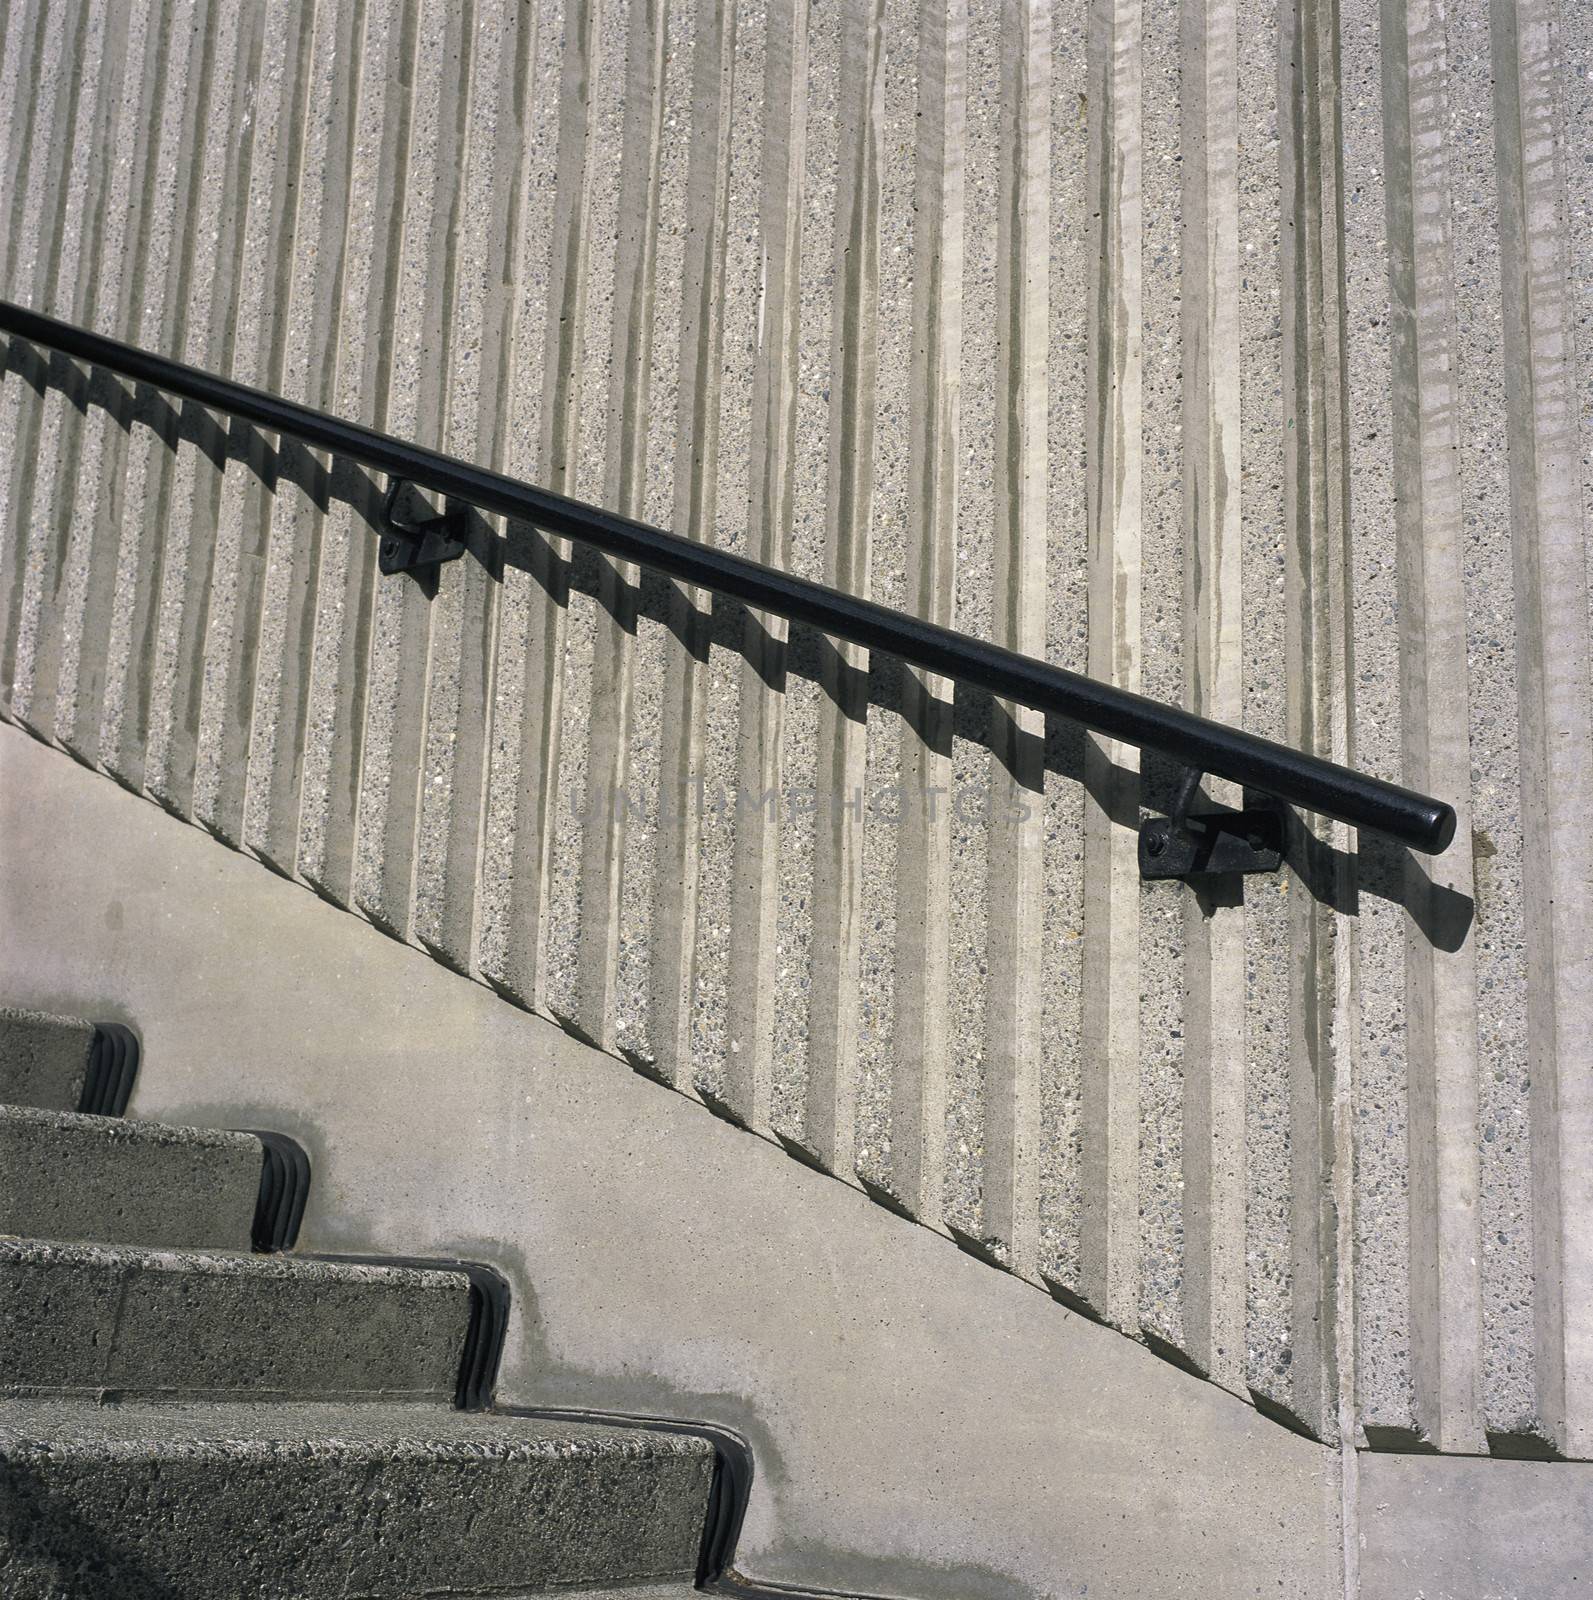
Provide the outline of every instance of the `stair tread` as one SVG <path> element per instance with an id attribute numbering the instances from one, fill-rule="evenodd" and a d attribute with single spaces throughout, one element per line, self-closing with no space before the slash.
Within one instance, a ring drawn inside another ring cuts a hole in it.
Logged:
<path id="1" fill-rule="evenodd" d="M 44 1108 L 0 1103 L 0 1125 L 10 1123 L 52 1127 L 71 1135 L 125 1144 L 192 1147 L 206 1149 L 259 1149 L 260 1140 L 251 1133 Z"/>
<path id="2" fill-rule="evenodd" d="M 343 1285 L 370 1284 L 381 1286 L 452 1291 L 469 1288 L 465 1272 L 445 1267 L 342 1261 L 287 1255 L 264 1255 L 230 1251 L 50 1240 L 0 1234 L 0 1267 L 23 1264 L 68 1267 L 114 1268 L 120 1266 L 145 1271 L 163 1271 L 221 1277 L 242 1275 L 267 1280 L 286 1280 Z"/>
<path id="3" fill-rule="evenodd" d="M 454 1400 L 472 1321 L 473 1291 L 468 1273 L 439 1267 L 305 1259 L 290 1256 L 54 1241 L 0 1236 L 0 1387 L 22 1392 L 276 1398 Z"/>
<path id="4" fill-rule="evenodd" d="M 419 1450 L 442 1457 L 453 1452 L 472 1460 L 607 1455 L 647 1458 L 712 1457 L 712 1442 L 692 1435 L 572 1420 L 568 1422 L 499 1412 L 468 1412 L 408 1403 L 314 1401 L 239 1402 L 122 1400 L 111 1403 L 60 1397 L 0 1400 L 0 1452 L 35 1452 L 58 1458 L 74 1454 L 100 1461 L 243 1451 L 271 1452 L 313 1446 L 330 1455 L 382 1457 Z"/>
<path id="5" fill-rule="evenodd" d="M 124 1119 L 94 1114 L 0 1104 L 0 1235 L 180 1249 L 249 1251 L 261 1198 L 267 1147 L 254 1134 Z M 268 1213 L 273 1224 L 279 1224 L 280 1207 Z"/>
<path id="6" fill-rule="evenodd" d="M 6 1554 L 15 1591 L 51 1595 L 114 1594 L 146 1600 L 177 1594 L 243 1594 L 289 1600 L 313 1593 L 403 1596 L 616 1593 L 647 1600 L 649 1586 L 667 1585 L 657 1595 L 683 1594 L 698 1561 L 714 1466 L 713 1446 L 705 1439 L 605 1425 L 457 1411 L 411 1404 L 128 1402 L 52 1399 L 0 1403 L 0 1495 L 17 1508 Z"/>

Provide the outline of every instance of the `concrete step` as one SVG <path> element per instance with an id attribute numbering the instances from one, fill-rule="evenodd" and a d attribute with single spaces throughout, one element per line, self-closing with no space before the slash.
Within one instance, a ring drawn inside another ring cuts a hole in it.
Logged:
<path id="1" fill-rule="evenodd" d="M 11 1391 L 182 1396 L 389 1398 L 453 1403 L 473 1317 L 470 1279 L 462 1272 L 273 1257 L 0 1239 L 0 1381 Z"/>
<path id="2" fill-rule="evenodd" d="M 255 1596 L 496 1594 L 644 1582 L 688 1588 L 697 1563 L 713 1467 L 710 1443 L 676 1435 L 385 1405 L 105 1405 L 50 1400 L 0 1406 L 0 1471 L 13 1515 L 5 1519 L 7 1593 L 69 1597 L 114 1593 L 126 1600 L 183 1594 Z"/>
<path id="3" fill-rule="evenodd" d="M 0 1104 L 119 1117 L 125 1109 L 139 1060 L 139 1041 L 130 1028 L 114 1023 L 95 1024 L 82 1019 L 20 1009 L 0 1008 Z"/>
<path id="4" fill-rule="evenodd" d="M 273 1161 L 260 1137 L 248 1134 L 0 1105 L 0 1233 L 40 1239 L 179 1248 L 247 1251 L 290 1242 L 294 1212 L 302 1209 L 304 1185 L 266 1184 Z M 308 1172 L 301 1158 L 293 1170 Z M 284 1142 L 272 1136 L 279 1152 Z"/>

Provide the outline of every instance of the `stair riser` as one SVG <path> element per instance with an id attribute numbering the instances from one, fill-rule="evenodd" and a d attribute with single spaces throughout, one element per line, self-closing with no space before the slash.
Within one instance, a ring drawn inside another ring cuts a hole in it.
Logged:
<path id="1" fill-rule="evenodd" d="M 92 1023 L 52 1018 L 21 1012 L 0 1012 L 0 1101 L 10 1104 L 73 1112 L 78 1111 L 88 1073 L 94 1030 Z"/>
<path id="2" fill-rule="evenodd" d="M 384 1274 L 328 1274 L 305 1264 L 265 1258 L 220 1263 L 195 1257 L 195 1269 L 140 1266 L 83 1252 L 65 1259 L 47 1246 L 32 1246 L 29 1259 L 12 1259 L 0 1269 L 0 1381 L 13 1392 L 278 1397 L 381 1397 L 452 1403 L 470 1312 L 467 1280 L 417 1280 Z"/>
<path id="3" fill-rule="evenodd" d="M 238 1445 L 213 1447 L 173 1459 L 95 1461 L 34 1453 L 0 1463 L 5 1497 L 19 1512 L 5 1533 L 12 1593 L 80 1592 L 86 1564 L 100 1590 L 124 1596 L 224 1593 L 268 1597 L 326 1594 L 410 1595 L 513 1590 L 532 1592 L 557 1584 L 691 1577 L 696 1564 L 712 1465 L 708 1457 L 486 1460 L 467 1448 L 386 1458 Z"/>
<path id="4" fill-rule="evenodd" d="M 106 1120 L 0 1113 L 0 1232 L 31 1238 L 247 1251 L 260 1190 L 263 1156 L 259 1142 L 250 1135 L 185 1134 L 187 1130 L 145 1131 L 137 1125 Z"/>

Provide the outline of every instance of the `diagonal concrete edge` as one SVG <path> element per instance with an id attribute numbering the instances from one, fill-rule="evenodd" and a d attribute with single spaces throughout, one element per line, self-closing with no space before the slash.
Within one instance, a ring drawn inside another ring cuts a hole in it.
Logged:
<path id="1" fill-rule="evenodd" d="M 1336 1457 L 1225 1394 L 968 1258 L 943 1238 L 903 1220 L 367 927 L 12 729 L 0 729 L 0 926 L 0 991 L 13 1003 L 138 1015 L 146 1043 L 132 1114 L 204 1124 L 277 1127 L 302 1141 L 316 1173 L 300 1240 L 309 1251 L 453 1254 L 493 1262 L 510 1278 L 514 1300 L 498 1395 L 507 1404 L 596 1408 L 723 1423 L 751 1441 L 758 1470 L 735 1565 L 758 1580 L 907 1596 L 1111 1596 L 1339 1595 Z"/>

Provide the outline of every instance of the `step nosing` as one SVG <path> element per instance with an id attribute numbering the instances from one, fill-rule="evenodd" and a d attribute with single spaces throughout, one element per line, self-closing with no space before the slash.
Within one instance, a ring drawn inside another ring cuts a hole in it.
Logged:
<path id="1" fill-rule="evenodd" d="M 0 1267 L 43 1267 L 62 1270 L 110 1271 L 119 1269 L 206 1277 L 248 1276 L 266 1280 L 341 1283 L 413 1288 L 456 1294 L 469 1290 L 469 1276 L 453 1268 L 341 1261 L 335 1258 L 253 1254 L 240 1251 L 105 1244 L 92 1241 L 41 1239 L 16 1235 L 0 1235 Z"/>
<path id="2" fill-rule="evenodd" d="M 10 1126 L 26 1126 L 52 1130 L 64 1137 L 119 1146 L 144 1144 L 201 1150 L 258 1150 L 261 1140 L 253 1133 L 147 1120 L 126 1119 L 93 1112 L 67 1111 L 0 1103 L 0 1135 Z"/>

